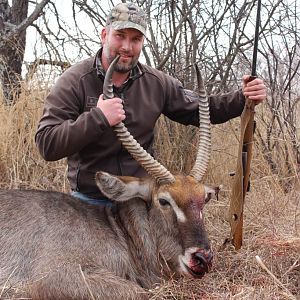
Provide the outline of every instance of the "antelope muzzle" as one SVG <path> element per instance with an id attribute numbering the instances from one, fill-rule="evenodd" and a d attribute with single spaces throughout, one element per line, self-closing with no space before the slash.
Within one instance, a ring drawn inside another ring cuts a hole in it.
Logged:
<path id="1" fill-rule="evenodd" d="M 180 257 L 180 264 L 183 272 L 185 276 L 196 278 L 201 278 L 207 273 L 211 270 L 212 265 L 213 253 L 211 249 L 206 249 L 192 248 L 194 249 L 189 249 L 185 251 L 185 255 Z"/>

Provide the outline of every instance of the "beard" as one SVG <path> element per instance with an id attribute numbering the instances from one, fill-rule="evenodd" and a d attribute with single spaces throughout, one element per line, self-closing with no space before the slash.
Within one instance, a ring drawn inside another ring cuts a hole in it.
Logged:
<path id="1" fill-rule="evenodd" d="M 129 62 L 125 63 L 120 60 L 122 60 L 122 56 L 118 62 L 115 67 L 115 71 L 121 73 L 127 73 L 129 72 L 136 66 L 138 62 L 138 58 L 136 58 L 132 57 Z M 115 57 L 109 57 L 109 62 L 111 63 L 117 55 L 113 56 Z"/>
<path id="2" fill-rule="evenodd" d="M 115 72 L 122 73 L 127 73 L 129 72 L 137 65 L 139 57 L 134 56 L 130 58 L 130 60 L 126 63 L 127 62 L 122 62 L 122 56 L 116 65 L 115 68 Z M 104 50 L 105 55 L 107 58 L 108 63 L 111 64 L 112 62 L 119 53 L 111 54 L 110 50 L 108 47 L 104 47 L 103 52 Z"/>
<path id="3" fill-rule="evenodd" d="M 133 61 L 129 64 L 123 64 L 122 62 L 118 62 L 115 68 L 115 71 L 121 73 L 126 73 L 130 71 L 137 65 L 137 61 Z"/>

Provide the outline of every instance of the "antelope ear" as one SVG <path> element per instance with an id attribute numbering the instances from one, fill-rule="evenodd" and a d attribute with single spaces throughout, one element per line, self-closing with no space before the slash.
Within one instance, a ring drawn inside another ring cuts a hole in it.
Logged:
<path id="1" fill-rule="evenodd" d="M 209 202 L 210 199 L 215 196 L 218 201 L 218 195 L 222 187 L 222 185 L 219 186 L 213 187 L 211 187 L 205 186 L 205 194 L 206 192 L 205 199 L 205 203 Z"/>
<path id="2" fill-rule="evenodd" d="M 121 201 L 119 202 L 127 201 L 133 198 L 141 198 L 146 201 L 150 200 L 151 194 L 151 179 L 131 177 L 129 176 L 115 176 L 105 172 L 100 171 L 96 173 L 96 183 L 98 187 L 103 194 L 110 199 L 114 201 Z"/>

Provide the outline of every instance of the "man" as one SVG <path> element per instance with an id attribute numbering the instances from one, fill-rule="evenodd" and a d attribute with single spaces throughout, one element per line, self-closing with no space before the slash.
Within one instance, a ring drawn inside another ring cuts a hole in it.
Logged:
<path id="1" fill-rule="evenodd" d="M 138 62 L 143 45 L 146 32 L 146 17 L 144 12 L 132 3 L 122 3 L 113 8 L 107 18 L 107 22 L 101 33 L 102 47 L 94 58 L 87 59 L 68 69 L 59 79 L 48 95 L 45 104 L 43 115 L 39 123 L 36 135 L 36 142 L 41 155 L 47 160 L 52 161 L 67 157 L 68 161 L 68 177 L 74 196 L 92 203 L 107 203 L 107 199 L 102 195 L 96 186 L 94 178 L 96 171 L 100 170 L 119 175 L 147 176 L 144 170 L 121 145 L 117 139 L 111 127 L 123 121 L 130 132 L 148 152 L 152 153 L 153 135 L 153 130 L 156 121 L 162 113 L 171 119 L 181 123 L 199 126 L 197 94 L 184 89 L 179 81 L 159 71 Z M 211 119 L 211 123 L 222 123 L 241 114 L 247 96 L 258 103 L 264 100 L 266 96 L 266 89 L 262 79 L 256 79 L 246 84 L 248 77 L 244 76 L 244 90 L 222 95 L 209 97 Z M 117 54 L 121 56 L 113 76 L 115 98 L 103 101 L 103 82 L 106 70 Z"/>

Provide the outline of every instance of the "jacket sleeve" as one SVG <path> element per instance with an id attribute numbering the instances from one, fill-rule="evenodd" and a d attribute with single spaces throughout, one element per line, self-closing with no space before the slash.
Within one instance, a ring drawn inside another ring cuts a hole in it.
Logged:
<path id="1" fill-rule="evenodd" d="M 223 94 L 213 95 L 209 96 L 210 110 L 210 118 L 212 124 L 218 124 L 223 123 L 233 118 L 240 116 L 243 110 L 245 103 L 245 98 L 243 94 L 241 88 L 239 90 Z"/>
<path id="2" fill-rule="evenodd" d="M 100 138 L 102 133 L 109 125 L 105 117 L 99 108 L 94 107 L 90 111 L 82 113 L 84 104 L 84 93 L 83 88 L 81 88 L 79 76 L 69 68 L 58 80 L 48 95 L 45 101 L 43 113 L 39 123 L 35 138 L 36 143 L 40 153 L 45 160 L 54 161 L 71 155 L 78 152 L 88 144 Z"/>
<path id="3" fill-rule="evenodd" d="M 199 98 L 197 93 L 187 89 L 184 89 L 181 83 L 174 79 L 170 87 L 170 82 L 164 86 L 167 86 L 166 103 L 164 114 L 173 120 L 188 125 L 193 125 L 198 126 L 199 122 L 198 105 Z M 241 89 L 233 92 L 222 94 L 208 96 L 210 111 L 210 119 L 212 124 L 216 124 L 223 123 L 233 118 L 240 116 L 243 110 L 245 103 L 245 98 Z"/>

